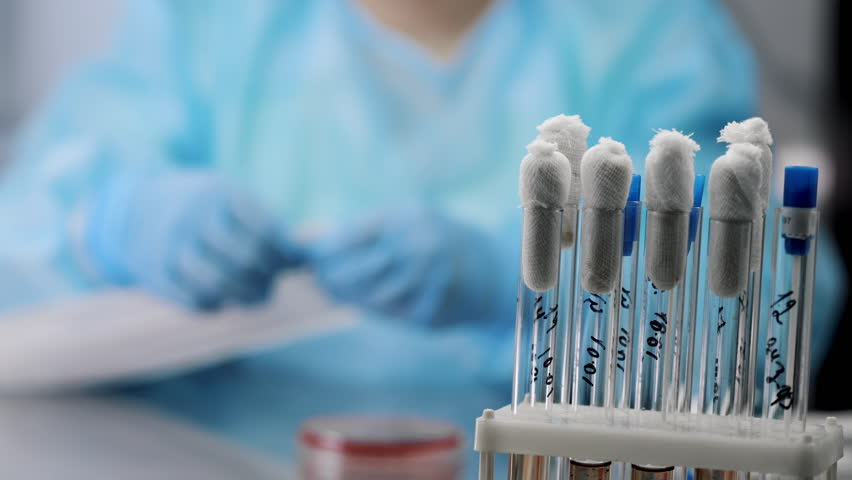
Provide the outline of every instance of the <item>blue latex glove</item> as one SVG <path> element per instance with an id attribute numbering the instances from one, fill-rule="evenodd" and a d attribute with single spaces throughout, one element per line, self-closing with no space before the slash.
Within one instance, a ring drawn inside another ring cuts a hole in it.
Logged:
<path id="1" fill-rule="evenodd" d="M 488 237 L 472 228 L 429 209 L 418 207 L 410 207 L 375 215 L 339 229 L 319 240 L 310 255 L 320 285 L 337 301 L 352 304 L 374 313 L 399 318 L 423 325 L 444 325 L 485 318 L 492 313 L 496 279 L 500 277 L 500 266 Z"/>
<path id="2" fill-rule="evenodd" d="M 214 309 L 228 303 L 254 304 L 266 299 L 277 275 L 282 269 L 299 262 L 294 250 L 283 237 L 271 216 L 257 204 L 213 175 L 191 171 L 173 171 L 165 174 L 147 175 L 137 173 L 118 177 L 96 198 L 87 221 L 87 239 L 89 254 L 95 264 L 111 282 L 123 285 L 137 285 L 187 306 L 203 310 Z"/>

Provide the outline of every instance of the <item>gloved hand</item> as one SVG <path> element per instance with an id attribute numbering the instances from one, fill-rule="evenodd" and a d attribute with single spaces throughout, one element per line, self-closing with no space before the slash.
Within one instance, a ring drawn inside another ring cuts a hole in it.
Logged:
<path id="1" fill-rule="evenodd" d="M 409 207 L 375 215 L 339 229 L 319 240 L 309 255 L 319 283 L 337 301 L 353 304 L 372 312 L 399 318 L 423 325 L 446 325 L 468 320 L 474 321 L 488 316 L 495 292 L 495 280 L 500 274 L 495 252 L 490 239 L 473 228 L 424 207 Z"/>
<path id="2" fill-rule="evenodd" d="M 93 200 L 86 223 L 87 250 L 96 267 L 112 282 L 123 285 L 137 285 L 190 307 L 205 310 L 214 309 L 228 303 L 252 304 L 266 299 L 277 275 L 281 270 L 298 262 L 296 251 L 276 227 L 273 218 L 257 204 L 212 174 L 183 170 L 155 175 L 147 174 L 124 175 L 115 179 Z"/>

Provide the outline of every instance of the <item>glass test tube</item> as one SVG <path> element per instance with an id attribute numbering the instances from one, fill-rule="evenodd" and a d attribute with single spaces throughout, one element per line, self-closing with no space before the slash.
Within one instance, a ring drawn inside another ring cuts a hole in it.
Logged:
<path id="1" fill-rule="evenodd" d="M 636 395 L 634 407 L 638 416 L 638 423 L 643 422 L 641 410 L 663 412 L 664 418 L 670 405 L 674 405 L 677 382 L 678 346 L 678 334 L 683 304 L 684 290 L 683 272 L 679 274 L 680 281 L 666 291 L 661 289 L 648 277 L 646 272 L 643 305 L 636 345 L 637 355 Z M 664 222 L 689 226 L 690 213 L 666 212 L 659 212 L 648 210 L 646 214 L 646 233 L 645 246 L 647 259 L 649 245 L 661 240 L 648 225 L 652 222 L 660 224 Z M 631 464 L 631 478 L 640 479 L 668 480 L 674 476 L 674 466 L 664 466 Z M 689 242 L 684 242 L 680 244 L 686 249 Z"/>
<path id="2" fill-rule="evenodd" d="M 709 224 L 707 282 L 702 333 L 703 353 L 699 383 L 699 393 L 702 413 L 727 417 L 735 419 L 737 405 L 741 405 L 744 387 L 739 374 L 742 370 L 743 356 L 740 349 L 740 340 L 745 334 L 749 312 L 746 298 L 749 264 L 747 255 L 740 271 L 728 272 L 742 287 L 739 293 L 715 292 L 711 278 L 714 268 L 710 261 L 727 261 L 723 253 L 714 256 L 713 249 L 728 249 L 732 252 L 750 252 L 752 221 L 736 222 L 716 220 L 711 217 Z M 704 469 L 694 469 L 695 480 L 734 480 L 748 477 L 746 473 L 726 470 Z"/>
<path id="3" fill-rule="evenodd" d="M 696 175 L 694 187 L 694 205 L 690 212 L 686 267 L 684 278 L 684 287 L 683 304 L 678 310 L 681 314 L 681 323 L 678 359 L 678 372 L 675 402 L 670 409 L 681 419 L 691 413 L 697 413 L 699 404 L 693 383 L 696 372 L 696 356 L 705 350 L 696 350 L 696 340 L 699 336 L 697 323 L 699 306 L 700 272 L 702 261 L 703 215 L 702 200 L 706 177 L 702 175 Z M 673 476 L 678 479 L 689 478 L 696 470 L 686 467 L 677 467 Z"/>
<path id="4" fill-rule="evenodd" d="M 556 331 L 556 349 L 559 359 L 555 374 L 555 385 L 554 404 L 567 405 L 571 403 L 573 370 L 572 356 L 573 346 L 573 333 L 576 287 L 576 272 L 579 246 L 579 208 L 575 205 L 564 206 L 563 215 L 563 248 L 561 256 L 559 297 L 562 304 L 561 315 Z M 552 458 L 551 462 L 550 471 L 554 473 L 556 480 L 567 479 L 570 474 L 568 470 L 570 463 L 568 458 Z"/>
<path id="5" fill-rule="evenodd" d="M 638 338 L 636 344 L 636 360 L 638 369 L 635 406 L 637 410 L 666 411 L 667 405 L 674 402 L 673 396 L 677 382 L 676 367 L 678 333 L 681 315 L 679 309 L 683 306 L 684 282 L 680 281 L 673 287 L 667 290 L 661 290 L 648 278 L 646 273 L 643 306 Z M 646 216 L 647 220 L 654 216 L 665 216 L 680 217 L 679 222 L 688 225 L 690 213 L 657 212 L 648 210 Z M 646 253 L 650 242 L 655 242 L 646 226 Z"/>
<path id="6" fill-rule="evenodd" d="M 559 288 L 558 280 L 552 288 L 544 291 L 538 291 L 528 286 L 521 273 L 517 303 L 515 341 L 515 363 L 513 375 L 513 386 L 512 409 L 515 414 L 524 402 L 532 407 L 541 404 L 551 405 L 554 393 L 555 350 L 553 344 L 555 340 L 555 331 L 559 322 L 558 294 Z M 560 229 L 554 229 L 556 236 L 561 232 L 562 209 L 548 209 L 538 208 Z M 558 264 L 561 251 L 560 242 L 556 239 L 549 243 L 557 249 L 549 254 Z M 524 215 L 528 214 L 528 208 L 524 208 Z"/>
<path id="7" fill-rule="evenodd" d="M 573 329 L 575 312 L 576 278 L 577 256 L 579 240 L 579 210 L 577 206 L 566 206 L 563 215 L 563 232 L 568 231 L 574 232 L 575 238 L 569 249 L 564 247 L 561 256 L 560 277 L 560 291 L 559 296 L 563 305 L 560 321 L 557 330 L 557 347 L 560 358 L 556 372 L 556 388 L 554 402 L 560 404 L 571 404 L 573 365 L 571 361 L 572 357 Z"/>
<path id="8" fill-rule="evenodd" d="M 575 330 L 574 349 L 574 357 L 573 402 L 575 406 L 586 405 L 613 408 L 615 376 L 610 374 L 614 368 L 616 354 L 614 347 L 615 331 L 620 311 L 620 284 L 616 281 L 609 293 L 590 293 L 578 285 L 576 320 L 580 322 Z M 619 227 L 616 236 L 620 238 L 623 234 L 624 211 L 617 212 Z M 584 218 L 596 214 L 594 209 L 584 208 L 582 214 Z M 585 236 L 581 248 L 589 248 L 586 241 Z M 584 228 L 581 222 L 581 234 L 585 235 Z M 612 411 L 605 413 L 610 418 Z"/>
<path id="9" fill-rule="evenodd" d="M 816 205 L 818 170 L 810 167 L 786 167 L 785 172 L 784 197 L 783 207 L 776 211 L 776 233 L 773 251 L 773 281 L 767 341 L 765 353 L 764 418 L 784 421 L 785 433 L 804 431 L 807 411 L 811 329 L 818 218 L 819 214 Z"/>
<path id="10" fill-rule="evenodd" d="M 614 347 L 616 351 L 615 367 L 612 372 L 615 377 L 614 407 L 626 409 L 630 407 L 633 382 L 632 357 L 632 340 L 636 325 L 639 297 L 636 287 L 640 253 L 639 246 L 642 205 L 641 199 L 641 175 L 633 174 L 624 213 L 623 243 L 621 251 L 622 259 L 620 282 L 621 286 L 619 319 L 616 327 Z M 624 462 L 612 462 L 609 472 L 614 478 L 622 479 L 626 468 Z M 575 474 L 578 467 L 574 467 Z"/>
<path id="11" fill-rule="evenodd" d="M 611 290 L 606 293 L 592 293 L 583 288 L 582 281 L 578 283 L 575 319 L 579 322 L 575 330 L 573 368 L 574 372 L 572 401 L 575 409 L 580 406 L 590 406 L 603 407 L 604 418 L 611 422 L 613 418 L 615 383 L 615 377 L 612 373 L 615 368 L 616 351 L 615 346 L 615 333 L 620 311 L 620 269 L 623 258 L 619 257 L 609 260 L 617 262 L 617 269 Z M 570 479 L 577 480 L 591 478 L 606 480 L 610 478 L 612 462 L 608 461 L 581 459 L 571 459 L 569 467 Z M 583 223 L 593 216 L 602 214 L 599 210 L 589 208 L 583 208 L 580 229 L 582 240 L 580 249 L 595 248 L 589 237 L 590 233 Z M 615 225 L 614 238 L 623 238 L 624 210 L 615 212 L 604 211 L 605 218 L 611 219 Z M 581 265 L 584 269 L 590 266 Z M 620 247 L 616 253 L 621 253 Z"/>
<path id="12" fill-rule="evenodd" d="M 553 250 L 545 253 L 555 264 L 557 281 L 548 290 L 540 291 L 529 287 L 524 278 L 523 253 L 517 302 L 515 340 L 515 353 L 513 377 L 512 412 L 517 415 L 524 407 L 542 407 L 548 409 L 552 406 L 555 393 L 555 376 L 556 366 L 560 360 L 556 354 L 557 339 L 556 334 L 560 319 L 558 297 L 559 289 L 558 270 L 560 262 L 561 244 L 562 209 L 548 209 L 539 207 L 525 207 L 523 213 L 525 217 L 535 208 L 539 221 L 546 222 L 552 227 L 546 230 L 554 235 L 550 240 L 538 242 L 543 245 L 552 246 Z M 547 479 L 550 459 L 541 456 L 513 454 L 509 456 L 509 479 Z"/>
<path id="13" fill-rule="evenodd" d="M 739 350 L 740 341 L 747 323 L 745 318 L 748 314 L 746 300 L 747 270 L 733 274 L 742 276 L 742 290 L 730 296 L 713 291 L 711 277 L 713 268 L 708 264 L 708 286 L 706 293 L 704 316 L 704 339 L 706 347 L 700 387 L 703 404 L 702 413 L 729 416 L 736 414 L 735 406 L 741 404 L 743 391 L 739 374 L 742 357 Z M 709 224 L 709 249 L 724 247 L 739 252 L 749 252 L 751 236 L 752 222 L 726 222 L 711 218 Z M 715 236 L 724 230 L 728 233 L 727 242 L 715 240 Z M 708 251 L 708 261 L 713 256 Z"/>
<path id="14" fill-rule="evenodd" d="M 640 254 L 639 245 L 642 204 L 640 200 L 640 175 L 634 175 L 625 209 L 623 256 L 621 276 L 620 312 L 616 338 L 617 342 L 616 346 L 615 381 L 616 388 L 615 395 L 615 408 L 627 408 L 631 406 L 633 380 L 633 336 L 635 331 L 638 311 L 637 307 L 640 297 L 637 287 Z"/>
<path id="15" fill-rule="evenodd" d="M 681 413 L 697 412 L 697 404 L 693 390 L 694 369 L 696 352 L 697 324 L 697 311 L 699 306 L 698 295 L 699 289 L 701 261 L 703 207 L 693 207 L 690 216 L 690 237 L 684 282 L 683 306 L 678 309 L 682 314 L 679 353 L 678 385 L 676 391 L 676 410 Z"/>
<path id="16" fill-rule="evenodd" d="M 693 389 L 693 382 L 695 375 L 696 339 L 698 337 L 697 324 L 699 301 L 698 293 L 699 289 L 702 254 L 703 214 L 702 201 L 706 179 L 705 175 L 696 175 L 694 186 L 694 206 L 690 212 L 688 246 L 688 250 L 684 280 L 684 304 L 679 310 L 682 314 L 679 353 L 679 367 L 676 394 L 676 404 L 675 408 L 680 414 L 691 413 L 697 413 L 698 409 L 697 399 Z"/>
<path id="17" fill-rule="evenodd" d="M 751 265 L 749 273 L 746 295 L 747 312 L 744 319 L 743 335 L 740 339 L 738 350 L 742 358 L 739 374 L 743 388 L 743 394 L 736 408 L 736 414 L 744 418 L 747 422 L 755 413 L 755 401 L 758 347 L 758 341 L 760 330 L 760 314 L 762 282 L 764 237 L 765 233 L 766 213 L 762 212 L 759 218 L 754 221 L 752 228 L 752 242 L 759 244 L 750 246 L 752 254 L 756 257 L 750 259 Z"/>

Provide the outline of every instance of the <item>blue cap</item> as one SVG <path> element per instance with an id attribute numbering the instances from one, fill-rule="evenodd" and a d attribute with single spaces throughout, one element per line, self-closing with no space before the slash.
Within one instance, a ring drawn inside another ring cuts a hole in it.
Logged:
<path id="1" fill-rule="evenodd" d="M 703 175 L 696 175 L 694 182 L 694 200 L 693 207 L 698 207 L 702 206 L 702 202 L 706 180 L 706 177 Z"/>
<path id="2" fill-rule="evenodd" d="M 808 208 L 815 208 L 817 203 L 818 169 L 813 167 L 795 166 L 785 167 L 785 172 L 783 198 L 783 207 Z"/>
<path id="3" fill-rule="evenodd" d="M 698 224 L 698 212 L 697 207 L 701 207 L 703 196 L 706 178 L 704 175 L 696 175 L 694 182 L 694 199 L 693 208 L 690 212 L 688 238 L 688 248 L 690 248 L 696 237 Z"/>
<path id="4" fill-rule="evenodd" d="M 627 201 L 630 202 L 640 201 L 641 195 L 641 175 L 635 174 L 632 177 L 628 196 Z"/>
<path id="5" fill-rule="evenodd" d="M 818 169 L 813 167 L 795 166 L 785 167 L 783 202 L 784 207 L 803 208 L 815 208 L 817 200 L 818 174 Z M 786 253 L 790 255 L 803 256 L 809 253 L 811 238 L 792 238 L 784 236 L 784 245 Z"/>
<path id="6" fill-rule="evenodd" d="M 633 252 L 633 245 L 638 235 L 638 229 L 640 212 L 641 208 L 636 208 L 630 203 L 640 201 L 641 191 L 641 176 L 634 174 L 632 177 L 627 203 L 625 210 L 624 222 L 624 233 L 623 256 L 630 256 Z"/>

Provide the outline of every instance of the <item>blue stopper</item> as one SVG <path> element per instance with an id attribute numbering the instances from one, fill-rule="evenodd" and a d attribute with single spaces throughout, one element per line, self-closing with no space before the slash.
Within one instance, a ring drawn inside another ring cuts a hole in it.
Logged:
<path id="1" fill-rule="evenodd" d="M 635 202 L 640 201 L 641 195 L 641 175 L 635 174 L 632 177 L 627 202 Z"/>
<path id="2" fill-rule="evenodd" d="M 625 211 L 624 224 L 624 233 L 623 256 L 630 256 L 633 252 L 633 245 L 637 237 L 640 213 L 639 208 L 635 208 L 635 202 L 639 202 L 641 197 L 641 176 L 634 174 L 632 178 Z"/>
<path id="3" fill-rule="evenodd" d="M 706 180 L 706 177 L 703 175 L 696 175 L 694 182 L 694 200 L 693 207 L 698 207 L 702 206 L 702 202 Z"/>
<path id="4" fill-rule="evenodd" d="M 783 199 L 783 206 L 787 207 L 804 208 L 815 208 L 817 200 L 818 169 L 813 167 L 793 166 L 785 167 L 785 173 Z"/>
<path id="5" fill-rule="evenodd" d="M 783 203 L 784 207 L 803 208 L 815 208 L 817 200 L 818 174 L 818 169 L 813 167 L 791 166 L 785 168 Z M 797 256 L 806 256 L 810 248 L 811 238 L 792 238 L 784 236 L 784 247 L 787 254 Z"/>
<path id="6" fill-rule="evenodd" d="M 703 196 L 706 178 L 704 175 L 696 175 L 694 182 L 694 199 L 693 208 L 690 212 L 688 236 L 688 248 L 691 248 L 697 234 L 698 220 L 698 211 L 697 207 L 701 207 Z"/>
<path id="7" fill-rule="evenodd" d="M 791 238 L 784 236 L 784 242 L 785 250 L 788 255 L 801 256 L 807 255 L 810 247 L 811 238 L 806 238 L 802 239 L 798 238 Z"/>

